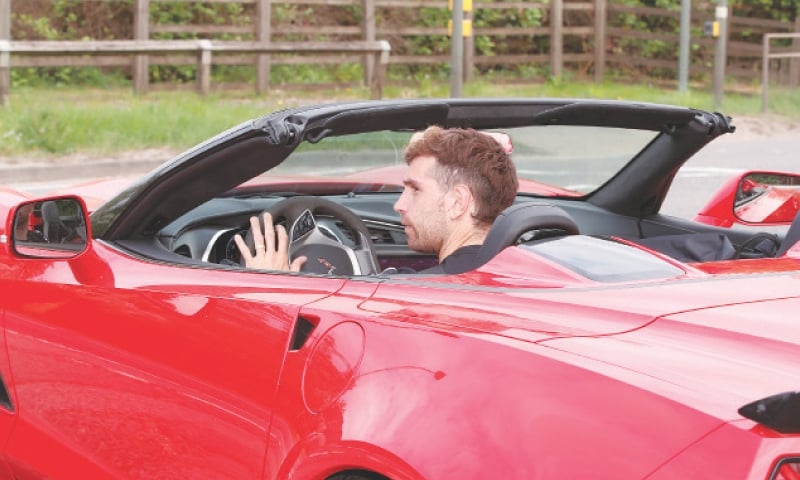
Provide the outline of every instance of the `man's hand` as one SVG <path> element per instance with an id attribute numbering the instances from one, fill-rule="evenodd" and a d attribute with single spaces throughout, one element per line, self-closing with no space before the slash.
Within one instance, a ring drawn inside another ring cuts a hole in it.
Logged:
<path id="1" fill-rule="evenodd" d="M 298 257 L 289 264 L 288 245 L 288 235 L 283 225 L 274 226 L 270 213 L 263 213 L 263 232 L 256 217 L 250 217 L 251 229 L 255 246 L 254 256 L 240 235 L 236 235 L 234 239 L 247 268 L 271 270 L 278 270 L 298 272 L 308 258 L 304 256 Z M 277 247 L 274 243 L 277 235 Z"/>

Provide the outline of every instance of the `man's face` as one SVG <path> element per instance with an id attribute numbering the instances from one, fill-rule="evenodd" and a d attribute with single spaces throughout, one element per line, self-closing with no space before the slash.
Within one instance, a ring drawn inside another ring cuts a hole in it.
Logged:
<path id="1" fill-rule="evenodd" d="M 447 218 L 444 204 L 445 193 L 433 177 L 433 173 L 437 160 L 431 156 L 420 156 L 411 161 L 404 177 L 404 190 L 394 206 L 394 210 L 400 213 L 408 240 L 409 247 L 414 250 L 427 253 L 438 253 L 442 246 L 446 235 Z"/>

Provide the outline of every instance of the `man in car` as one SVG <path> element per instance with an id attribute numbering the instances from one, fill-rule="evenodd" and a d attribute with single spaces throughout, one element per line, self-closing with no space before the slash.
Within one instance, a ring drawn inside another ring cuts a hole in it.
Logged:
<path id="1" fill-rule="evenodd" d="M 498 138 L 470 129 L 444 129 L 434 126 L 415 136 L 406 148 L 405 157 L 408 167 L 403 180 L 405 189 L 393 208 L 400 214 L 407 237 L 409 247 L 417 251 L 437 254 L 440 264 L 423 273 L 462 273 L 473 268 L 474 260 L 495 218 L 513 202 L 518 188 L 516 170 L 508 152 L 510 145 L 502 145 Z"/>
<path id="2" fill-rule="evenodd" d="M 495 218 L 506 208 L 512 204 L 518 189 L 516 170 L 510 156 L 511 145 L 506 136 L 479 132 L 471 129 L 445 129 L 434 126 L 414 135 L 405 150 L 405 158 L 408 168 L 403 179 L 404 189 L 393 209 L 400 214 L 410 249 L 426 253 L 436 253 L 440 264 L 420 273 L 462 273 L 473 268 L 475 258 Z M 255 254 L 250 252 L 240 236 L 235 239 L 248 268 L 299 271 L 306 259 L 300 256 L 289 263 L 288 250 L 288 236 L 283 226 L 273 227 L 270 214 L 264 214 L 264 235 L 254 236 Z M 250 222 L 253 233 L 262 231 L 255 216 Z"/>

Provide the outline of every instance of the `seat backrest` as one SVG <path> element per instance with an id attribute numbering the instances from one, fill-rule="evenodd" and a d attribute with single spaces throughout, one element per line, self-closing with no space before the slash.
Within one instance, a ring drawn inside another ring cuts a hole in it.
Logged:
<path id="1" fill-rule="evenodd" d="M 792 246 L 800 240 L 800 212 L 799 210 L 794 218 L 790 227 L 786 233 L 775 255 L 777 257 L 783 256 Z"/>
<path id="2" fill-rule="evenodd" d="M 69 232 L 69 230 L 63 223 L 60 217 L 58 206 L 53 201 L 47 201 L 42 204 L 41 209 L 43 228 L 43 234 L 46 241 L 53 243 L 61 243 Z"/>
<path id="3" fill-rule="evenodd" d="M 553 205 L 535 202 L 525 202 L 512 205 L 504 210 L 494 221 L 476 258 L 476 263 L 473 268 L 478 268 L 487 262 L 503 249 L 509 246 L 516 245 L 527 232 L 539 232 L 539 235 L 532 234 L 532 238 L 546 237 L 555 235 L 579 234 L 578 226 L 567 212 L 561 208 Z"/>

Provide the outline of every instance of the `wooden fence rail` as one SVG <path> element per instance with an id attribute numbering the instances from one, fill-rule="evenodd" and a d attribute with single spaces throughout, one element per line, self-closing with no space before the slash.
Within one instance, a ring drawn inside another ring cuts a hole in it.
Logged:
<path id="1" fill-rule="evenodd" d="M 5 103 L 9 95 L 10 83 L 9 78 L 11 68 L 15 65 L 11 56 L 49 56 L 58 55 L 62 61 L 61 65 L 69 65 L 66 56 L 83 55 L 118 55 L 195 54 L 197 58 L 197 67 L 198 89 L 203 95 L 210 92 L 212 53 L 259 54 L 350 54 L 354 53 L 372 55 L 377 69 L 370 85 L 373 98 L 382 98 L 386 67 L 389 61 L 390 44 L 386 41 L 320 42 L 275 42 L 188 40 L 143 40 L 116 40 L 114 41 L 0 41 L 0 103 Z M 135 90 L 141 93 L 147 90 L 145 85 L 134 83 Z"/>
<path id="2" fill-rule="evenodd" d="M 321 64 L 346 61 L 331 55 L 334 45 L 366 45 L 384 38 L 391 42 L 391 57 L 381 64 L 375 51 L 366 48 L 343 51 L 347 63 L 363 63 L 364 84 L 375 86 L 376 62 L 384 69 L 396 66 L 395 72 L 407 71 L 414 66 L 448 65 L 452 58 L 442 38 L 448 34 L 446 23 L 424 25 L 419 19 L 420 10 L 448 10 L 448 0 L 204 0 L 202 4 L 242 4 L 237 18 L 206 18 L 193 24 L 173 23 L 169 18 L 159 15 L 161 4 L 181 2 L 195 3 L 199 0 L 85 0 L 125 4 L 126 17 L 132 11 L 131 42 L 153 42 L 155 37 L 192 36 L 211 39 L 213 45 L 236 40 L 240 45 L 251 41 L 261 45 L 274 45 L 290 39 L 316 42 L 323 39 L 330 48 L 308 52 L 290 51 L 301 55 L 270 55 L 269 50 L 231 51 L 211 49 L 214 65 L 255 65 L 257 91 L 266 92 L 269 87 L 271 64 Z M 543 76 L 574 72 L 578 75 L 593 75 L 595 81 L 603 81 L 607 69 L 644 77 L 656 71 L 662 80 L 672 70 L 677 78 L 679 37 L 673 29 L 642 31 L 629 27 L 630 23 L 655 21 L 669 25 L 679 20 L 680 11 L 666 8 L 627 5 L 619 0 L 518 0 L 490 1 L 474 0 L 472 11 L 464 15 L 473 19 L 478 11 L 506 12 L 516 18 L 537 9 L 537 20 L 511 24 L 496 22 L 491 25 L 473 24 L 473 37 L 464 38 L 464 81 L 470 81 L 476 72 L 499 68 L 529 67 Z M 0 68 L 66 66 L 132 66 L 132 77 L 136 91 L 147 91 L 149 65 L 190 65 L 200 61 L 190 56 L 195 50 L 170 53 L 87 53 L 62 54 L 13 53 L 0 60 Z M 761 38 L 768 33 L 800 33 L 800 15 L 793 22 L 738 16 L 732 8 L 727 30 L 729 36 L 726 71 L 727 77 L 755 81 L 762 75 Z M 709 81 L 715 41 L 699 35 L 705 21 L 714 19 L 713 2 L 695 2 L 691 20 L 692 48 L 689 74 L 699 82 Z M 316 16 L 306 24 L 283 21 L 285 10 L 327 9 L 340 8 L 347 19 L 359 18 L 360 24 L 342 25 L 337 15 Z M 768 64 L 772 78 L 793 86 L 800 84 L 800 58 L 785 58 Z M 20 13 L 29 0 L 0 0 L 0 40 L 17 44 L 11 31 L 12 2 Z M 414 49 L 421 37 L 430 37 L 431 50 L 423 54 Z M 9 89 L 9 77 L 0 70 L 0 93 Z M 515 46 L 505 50 L 485 45 L 505 45 L 507 41 Z M 792 49 L 800 51 L 800 39 L 796 39 Z"/>

